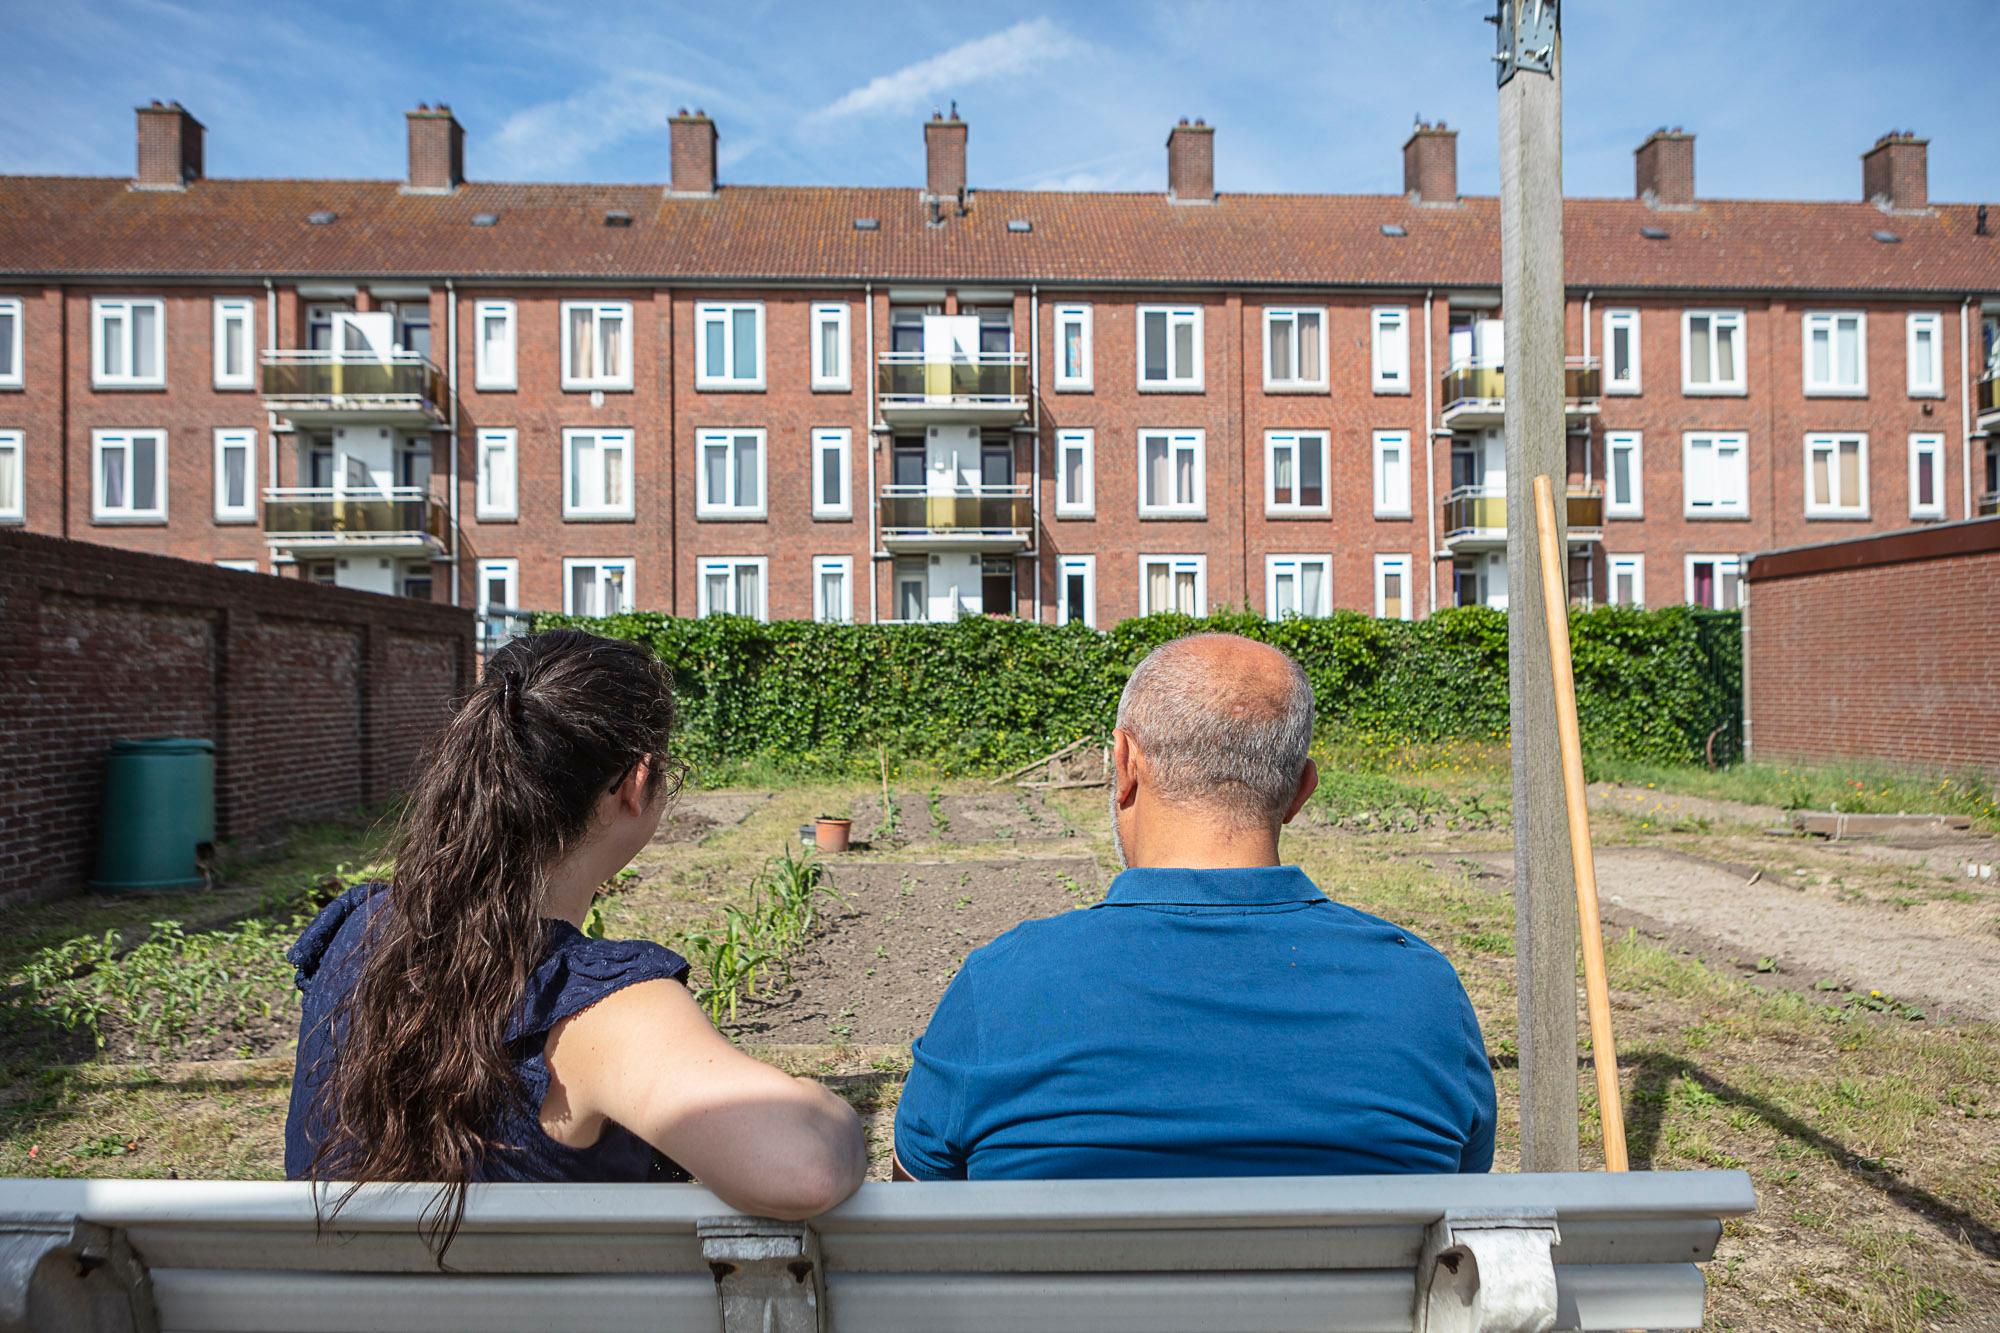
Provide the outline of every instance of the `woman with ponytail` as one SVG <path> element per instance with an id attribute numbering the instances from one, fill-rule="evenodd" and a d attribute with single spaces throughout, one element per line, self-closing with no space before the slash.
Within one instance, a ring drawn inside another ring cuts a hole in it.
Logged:
<path id="1" fill-rule="evenodd" d="M 443 1185 L 432 1235 L 448 1245 L 462 1215 L 467 1182 L 699 1180 L 735 1208 L 756 1215 L 801 1219 L 831 1207 L 856 1189 L 866 1165 L 857 1116 L 830 1091 L 749 1058 L 718 1033 L 686 989 L 687 962 L 654 942 L 592 940 L 580 930 L 595 891 L 649 842 L 680 783 L 680 766 L 668 756 L 675 711 L 668 674 L 644 647 L 564 629 L 515 640 L 494 654 L 481 681 L 433 743 L 396 835 L 393 883 L 358 886 L 322 911 L 290 953 L 305 997 L 286 1140 L 287 1176 L 322 1181 L 427 1181 Z"/>

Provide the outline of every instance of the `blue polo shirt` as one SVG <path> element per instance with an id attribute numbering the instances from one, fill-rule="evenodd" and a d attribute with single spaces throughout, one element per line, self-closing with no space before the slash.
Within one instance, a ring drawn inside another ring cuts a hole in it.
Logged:
<path id="1" fill-rule="evenodd" d="M 1328 900 L 1296 866 L 1230 870 L 1131 869 L 1120 874 L 1097 906 L 1020 925 L 968 957 L 913 1051 L 914 1063 L 897 1111 L 894 1148 L 903 1166 L 918 1179 L 1086 1178 L 1481 1172 L 1491 1167 L 1496 1113 L 1494 1087 L 1476 1016 L 1453 967 L 1435 950 L 1403 928 Z"/>

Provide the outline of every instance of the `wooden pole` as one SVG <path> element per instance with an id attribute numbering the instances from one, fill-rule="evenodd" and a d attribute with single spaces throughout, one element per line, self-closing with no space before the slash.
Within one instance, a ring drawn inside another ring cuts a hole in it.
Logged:
<path id="1" fill-rule="evenodd" d="M 1562 764 L 1594 1066 L 1607 1171 L 1627 1171 L 1628 1163 L 1595 878 L 1568 629 L 1564 551 L 1556 528 L 1551 479 L 1546 474 L 1534 478 L 1534 503 Z"/>

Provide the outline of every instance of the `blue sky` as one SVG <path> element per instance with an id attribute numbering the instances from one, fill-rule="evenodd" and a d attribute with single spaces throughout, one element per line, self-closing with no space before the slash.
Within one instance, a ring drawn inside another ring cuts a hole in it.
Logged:
<path id="1" fill-rule="evenodd" d="M 538 3 L 534 0 L 307 5 L 271 0 L 0 0 L 0 27 L 12 47 L 0 110 L 0 173 L 129 175 L 133 167 L 133 105 L 177 98 L 206 123 L 212 176 L 400 177 L 406 164 L 402 112 L 422 101 L 448 101 L 468 130 L 468 174 L 483 179 L 657 182 L 667 170 L 665 115 L 686 104 L 718 118 L 724 182 L 916 185 L 923 178 L 920 119 L 955 98 L 971 125 L 969 174 L 974 187 L 1163 189 L 1165 132 L 1180 115 L 1214 123 L 1220 190 L 1394 192 L 1401 188 L 1400 147 L 1417 115 L 1460 127 L 1461 190 L 1489 194 L 1498 188 L 1489 0 L 1360 0 L 960 5 L 930 3 Z M 1630 195 L 1633 148 L 1658 125 L 1697 133 L 1697 191 L 1705 197 L 1860 198 L 1859 153 L 1892 127 L 1929 136 L 1931 198 L 1964 202 L 2000 195 L 2000 142 L 1986 116 L 2000 16 L 1992 0 L 1573 0 L 1565 8 L 1565 180 L 1571 195 Z"/>

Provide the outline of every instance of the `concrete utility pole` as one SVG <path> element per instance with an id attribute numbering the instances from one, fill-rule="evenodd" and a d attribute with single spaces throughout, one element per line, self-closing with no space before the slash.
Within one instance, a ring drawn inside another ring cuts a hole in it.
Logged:
<path id="1" fill-rule="evenodd" d="M 1566 480 L 1565 396 L 1565 297 L 1562 228 L 1560 43 L 1557 0 L 1497 0 L 1502 261 L 1507 469 L 1509 665 L 1520 1076 L 1521 1169 L 1533 1172 L 1575 1171 L 1579 1166 L 1576 996 L 1576 911 L 1549 645 L 1534 522 L 1532 478 L 1546 474 L 1559 489 Z M 1564 504 L 1557 500 L 1557 525 L 1567 552 Z"/>

